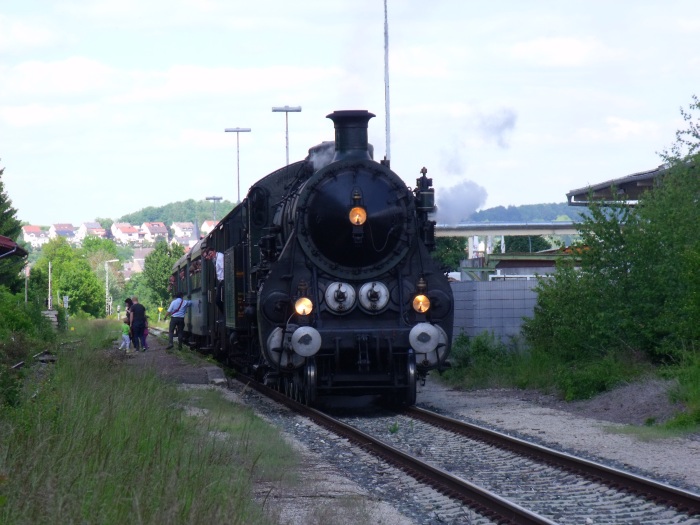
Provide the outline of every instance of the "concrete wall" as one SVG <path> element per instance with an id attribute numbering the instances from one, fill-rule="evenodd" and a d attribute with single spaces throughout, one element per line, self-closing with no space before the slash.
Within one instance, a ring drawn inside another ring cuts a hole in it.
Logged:
<path id="1" fill-rule="evenodd" d="M 519 336 L 523 317 L 532 317 L 538 294 L 533 290 L 537 283 L 536 279 L 530 280 L 504 280 L 488 282 L 480 281 L 465 281 L 452 283 L 455 302 L 454 337 L 462 333 L 470 337 L 474 337 L 485 331 L 492 332 L 504 342 L 508 342 L 510 336 Z"/>

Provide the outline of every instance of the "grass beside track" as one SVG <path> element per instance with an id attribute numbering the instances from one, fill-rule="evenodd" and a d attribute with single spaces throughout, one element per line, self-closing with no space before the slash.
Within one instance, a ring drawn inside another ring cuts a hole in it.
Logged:
<path id="1" fill-rule="evenodd" d="M 251 485 L 258 479 L 286 481 L 294 455 L 275 429 L 263 423 L 250 410 L 225 401 L 216 390 L 183 390 L 158 378 L 153 372 L 124 364 L 102 349 L 112 348 L 114 324 L 94 322 L 80 325 L 69 335 L 81 343 L 57 348 L 58 360 L 42 374 L 31 373 L 22 402 L 17 406 L 0 408 L 0 524 L 97 523 L 101 524 L 200 524 L 263 524 L 271 523 L 251 497 Z"/>

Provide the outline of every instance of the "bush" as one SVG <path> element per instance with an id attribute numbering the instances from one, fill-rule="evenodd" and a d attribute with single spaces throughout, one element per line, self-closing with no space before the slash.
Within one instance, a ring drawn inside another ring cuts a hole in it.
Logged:
<path id="1" fill-rule="evenodd" d="M 662 377 L 677 380 L 678 385 L 672 393 L 672 400 L 685 405 L 685 411 L 666 424 L 668 427 L 686 429 L 700 424 L 700 356 L 693 347 L 676 350 L 680 357 L 677 363 L 671 366 L 664 367 L 661 372 Z"/>
<path id="2" fill-rule="evenodd" d="M 10 293 L 6 288 L 0 286 L 0 319 L 2 319 L 2 323 L 0 323 L 0 341 L 6 341 L 14 333 L 21 333 L 28 337 L 44 341 L 53 341 L 55 337 L 50 322 L 42 316 L 41 310 L 37 305 L 30 303 L 25 303 L 23 295 Z"/>
<path id="3" fill-rule="evenodd" d="M 446 371 L 444 375 L 448 382 L 469 388 L 489 386 L 499 386 L 503 381 L 503 374 L 506 374 L 517 352 L 498 340 L 492 332 L 484 332 L 471 339 L 467 335 L 462 334 L 456 338 L 451 351 L 450 358 L 452 368 Z"/>

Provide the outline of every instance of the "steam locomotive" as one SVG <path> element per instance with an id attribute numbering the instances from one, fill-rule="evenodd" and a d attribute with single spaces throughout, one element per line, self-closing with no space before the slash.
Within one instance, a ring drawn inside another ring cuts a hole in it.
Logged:
<path id="1" fill-rule="evenodd" d="M 435 210 L 433 185 L 424 168 L 413 191 L 386 164 L 372 160 L 373 148 L 368 142 L 368 121 L 376 115 L 364 110 L 336 111 L 327 116 L 334 122 L 336 139 L 311 148 L 306 159 L 283 167 L 254 183 L 244 200 L 233 209 L 172 268 L 171 289 L 189 295 L 193 303 L 185 319 L 185 338 L 190 346 L 209 353 L 293 397 L 310 404 L 323 395 L 380 395 L 394 404 L 415 404 L 417 380 L 424 380 L 430 370 L 443 368 L 450 348 L 453 323 L 453 297 L 446 275 L 428 253 L 435 248 L 434 222 L 428 216 Z M 217 279 L 212 251 L 223 254 L 223 280 Z"/>

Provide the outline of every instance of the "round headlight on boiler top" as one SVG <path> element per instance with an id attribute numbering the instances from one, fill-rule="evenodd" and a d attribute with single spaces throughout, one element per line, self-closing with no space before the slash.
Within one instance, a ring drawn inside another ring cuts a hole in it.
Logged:
<path id="1" fill-rule="evenodd" d="M 296 300 L 294 308 L 296 313 L 303 316 L 310 315 L 313 309 L 313 302 L 307 297 L 301 297 Z"/>
<path id="2" fill-rule="evenodd" d="M 355 206 L 350 210 L 349 215 L 350 222 L 355 226 L 361 226 L 366 222 L 367 218 L 367 213 L 365 209 L 361 206 Z"/>

